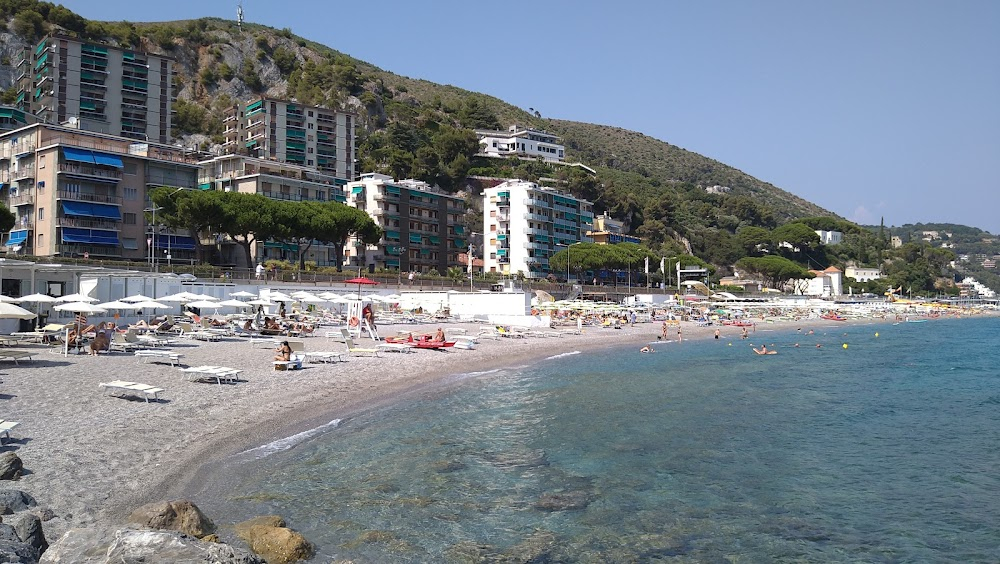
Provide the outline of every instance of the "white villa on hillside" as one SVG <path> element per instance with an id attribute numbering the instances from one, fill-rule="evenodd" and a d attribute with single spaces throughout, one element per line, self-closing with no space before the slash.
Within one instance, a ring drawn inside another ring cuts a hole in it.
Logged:
<path id="1" fill-rule="evenodd" d="M 843 274 L 841 270 L 832 266 L 822 271 L 814 270 L 809 271 L 816 276 L 812 279 L 793 280 L 789 282 L 793 287 L 796 294 L 803 295 L 825 297 L 834 297 L 842 294 L 843 280 Z"/>
<path id="2" fill-rule="evenodd" d="M 859 282 L 865 282 L 883 277 L 879 268 L 867 268 L 850 266 L 845 269 L 845 277 L 852 278 Z"/>
<path id="3" fill-rule="evenodd" d="M 517 125 L 511 125 L 507 131 L 489 130 L 474 130 L 479 139 L 481 154 L 493 157 L 506 157 L 510 156 L 534 158 L 539 157 L 551 161 L 563 162 L 565 155 L 565 149 L 558 136 L 542 131 L 529 128 L 523 128 Z"/>
<path id="4" fill-rule="evenodd" d="M 842 243 L 843 235 L 841 231 L 834 231 L 816 230 L 815 232 L 819 236 L 821 244 L 828 245 L 834 245 Z"/>

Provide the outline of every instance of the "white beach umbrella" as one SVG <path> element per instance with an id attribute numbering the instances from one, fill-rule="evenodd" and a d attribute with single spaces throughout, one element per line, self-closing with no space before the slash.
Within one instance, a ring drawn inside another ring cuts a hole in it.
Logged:
<path id="1" fill-rule="evenodd" d="M 271 301 L 292 301 L 293 298 L 290 296 L 281 292 L 271 292 L 267 295 Z"/>
<path id="2" fill-rule="evenodd" d="M 253 298 L 257 297 L 257 294 L 245 291 L 238 291 L 229 294 L 230 297 L 235 298 Z"/>
<path id="3" fill-rule="evenodd" d="M 401 295 L 395 294 L 390 294 L 382 297 L 387 302 L 396 302 L 402 299 Z"/>
<path id="4" fill-rule="evenodd" d="M 15 299 L 12 301 L 19 303 L 37 303 L 36 312 L 36 321 L 35 326 L 37 330 L 39 322 L 38 317 L 40 315 L 41 303 L 52 303 L 56 302 L 56 298 L 45 294 L 37 293 L 36 294 L 32 294 Z"/>
<path id="5" fill-rule="evenodd" d="M 273 306 L 278 305 L 268 300 L 260 299 L 252 300 L 245 303 L 252 305 L 269 306 Z"/>
<path id="6" fill-rule="evenodd" d="M 310 292 L 301 290 L 292 293 L 289 295 L 293 298 L 298 299 L 308 298 L 314 295 Z"/>
<path id="7" fill-rule="evenodd" d="M 322 292 L 318 294 L 319 296 L 325 299 L 330 300 L 336 297 L 341 297 L 341 295 L 333 292 Z"/>
<path id="8" fill-rule="evenodd" d="M 306 296 L 308 297 L 299 298 L 297 301 L 304 304 L 315 304 L 326 303 L 330 301 L 317 296 Z"/>
<path id="9" fill-rule="evenodd" d="M 244 301 L 232 299 L 233 300 L 226 300 L 218 302 L 217 301 L 217 305 L 225 307 L 230 307 L 241 308 L 252 307 L 252 304 Z"/>
<path id="10" fill-rule="evenodd" d="M 361 299 L 359 298 L 361 297 L 357 294 L 353 293 L 347 293 L 342 296 L 345 300 L 354 301 Z"/>
<path id="11" fill-rule="evenodd" d="M 82 302 L 91 303 L 99 301 L 98 299 L 92 297 L 77 293 L 74 294 L 66 295 L 57 298 L 56 301 L 61 303 L 74 302 Z"/>
<path id="12" fill-rule="evenodd" d="M 219 302 L 207 300 L 198 300 L 187 303 L 186 306 L 190 308 L 205 309 L 218 309 L 223 306 Z"/>
<path id="13" fill-rule="evenodd" d="M 220 298 L 206 294 L 191 294 L 199 300 L 220 301 Z"/>
<path id="14" fill-rule="evenodd" d="M 132 304 L 136 309 L 144 310 L 147 309 L 154 309 L 169 308 L 173 306 L 160 303 L 156 301 L 148 300 L 147 301 L 143 301 Z"/>
<path id="15" fill-rule="evenodd" d="M 106 313 L 106 309 L 85 301 L 76 301 L 74 302 L 63 303 L 55 306 L 52 308 L 58 311 L 66 311 L 76 313 L 89 314 Z"/>
<path id="16" fill-rule="evenodd" d="M 37 318 L 36 314 L 28 310 L 8 302 L 0 302 L 0 319 L 28 319 Z"/>
<path id="17" fill-rule="evenodd" d="M 122 298 L 121 301 L 126 302 L 138 302 L 149 301 L 153 299 L 153 298 L 148 297 L 141 294 L 137 294 Z"/>
<path id="18" fill-rule="evenodd" d="M 97 306 L 108 310 L 137 310 L 136 304 L 123 301 L 113 301 L 97 304 Z"/>
<path id="19" fill-rule="evenodd" d="M 15 303 L 17 298 L 13 298 L 5 295 L 0 295 L 0 302 L 7 303 Z"/>

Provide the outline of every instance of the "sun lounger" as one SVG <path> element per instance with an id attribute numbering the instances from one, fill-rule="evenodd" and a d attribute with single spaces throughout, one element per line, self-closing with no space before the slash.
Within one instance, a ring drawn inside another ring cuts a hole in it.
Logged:
<path id="1" fill-rule="evenodd" d="M 116 380 L 116 381 L 105 383 L 100 383 L 99 387 L 103 388 L 112 392 L 123 392 L 143 397 L 148 404 L 150 397 L 158 401 L 158 393 L 165 391 L 164 389 L 144 384 L 132 382 Z"/>
<path id="2" fill-rule="evenodd" d="M 277 370 L 301 370 L 303 362 L 306 356 L 302 353 L 291 354 L 289 361 L 273 361 L 274 369 Z"/>
<path id="3" fill-rule="evenodd" d="M 120 333 L 115 333 L 112 340 L 109 344 L 109 351 L 130 352 L 137 350 L 140 345 L 128 341 L 125 335 Z"/>
<path id="4" fill-rule="evenodd" d="M 214 366 L 200 366 L 181 369 L 180 370 L 189 375 L 192 381 L 214 380 L 221 385 L 224 381 L 234 383 L 238 382 L 238 376 L 241 371 L 236 369 L 226 367 Z"/>
<path id="5" fill-rule="evenodd" d="M 19 425 L 19 422 L 10 421 L 4 420 L 0 420 L 0 444 L 2 444 L 4 438 L 10 441 L 10 431 Z"/>
<path id="6" fill-rule="evenodd" d="M 341 362 L 347 360 L 343 353 L 326 351 L 321 351 L 317 352 L 311 352 L 305 353 L 307 360 L 314 363 L 324 363 Z"/>
<path id="7" fill-rule="evenodd" d="M 381 351 L 386 352 L 412 353 L 416 352 L 415 348 L 405 344 L 399 343 L 387 343 L 381 342 L 376 344 L 376 348 Z"/>
<path id="8" fill-rule="evenodd" d="M 459 349 L 465 349 L 467 350 L 474 349 L 477 342 L 477 338 L 472 336 L 463 335 L 453 336 L 452 338 L 455 343 L 454 348 Z"/>
<path id="9" fill-rule="evenodd" d="M 370 354 L 377 357 L 380 356 L 381 350 L 377 348 L 365 348 L 357 347 L 354 342 L 353 339 L 347 329 L 341 329 L 347 348 L 347 352 L 352 355 L 363 354 Z"/>
<path id="10" fill-rule="evenodd" d="M 135 351 L 135 357 L 145 364 L 151 359 L 158 360 L 165 360 L 170 362 L 171 366 L 176 366 L 180 361 L 182 354 L 164 350 L 141 349 Z"/>
<path id="11" fill-rule="evenodd" d="M 30 351 L 10 349 L 0 349 L 0 360 L 13 360 L 16 365 L 20 363 L 18 361 L 23 359 L 32 360 L 34 353 Z"/>

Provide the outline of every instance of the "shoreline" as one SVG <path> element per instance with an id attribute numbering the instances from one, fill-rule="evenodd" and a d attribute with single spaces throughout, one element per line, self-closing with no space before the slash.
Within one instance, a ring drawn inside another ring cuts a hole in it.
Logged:
<path id="1" fill-rule="evenodd" d="M 300 371 L 273 372 L 271 348 L 254 348 L 246 341 L 227 340 L 215 343 L 182 340 L 173 351 L 183 354 L 183 365 L 221 364 L 244 370 L 237 385 L 226 385 L 189 382 L 177 369 L 164 364 L 141 364 L 130 354 L 64 357 L 47 348 L 36 348 L 36 360 L 6 367 L 0 389 L 6 399 L 2 418 L 22 422 L 5 446 L 24 460 L 25 476 L 5 487 L 26 491 L 58 516 L 43 525 L 47 539 L 54 543 L 68 528 L 97 526 L 118 529 L 131 512 L 145 503 L 184 497 L 198 504 L 197 495 L 218 479 L 217 469 L 238 453 L 342 419 L 418 397 L 431 390 L 446 391 L 461 381 L 457 376 L 534 363 L 574 350 L 591 351 L 629 346 L 641 347 L 660 335 L 660 323 L 645 323 L 619 330 L 585 327 L 583 335 L 541 338 L 482 340 L 475 350 L 419 351 L 412 353 L 385 353 L 381 358 L 351 357 L 347 363 L 308 364 Z M 119 378 L 166 388 L 161 402 L 121 399 L 102 392 L 96 384 Z M 809 320 L 777 320 L 762 325 L 773 331 L 794 330 L 796 326 L 824 329 L 862 324 L 888 324 L 892 319 L 863 319 L 840 322 Z M 683 323 L 683 340 L 709 340 L 719 328 L 727 338 L 739 339 L 740 327 L 698 325 Z M 345 345 L 317 336 L 304 339 L 306 351 L 343 350 Z M 473 335 L 482 324 L 443 324 L 447 327 L 464 327 Z M 383 326 L 386 333 L 411 326 Z M 425 333 L 432 325 L 411 327 Z"/>

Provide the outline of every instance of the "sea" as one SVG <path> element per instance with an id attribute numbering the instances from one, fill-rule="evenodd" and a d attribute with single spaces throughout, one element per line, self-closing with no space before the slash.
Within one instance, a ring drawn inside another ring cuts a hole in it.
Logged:
<path id="1" fill-rule="evenodd" d="M 719 340 L 661 342 L 650 329 L 652 353 L 641 354 L 636 347 L 572 351 L 525 366 L 456 375 L 445 383 L 399 399 L 394 404 L 341 419 L 335 412 L 323 426 L 241 453 L 225 463 L 226 485 L 197 500 L 201 509 L 222 525 L 261 515 L 278 515 L 317 546 L 316 563 L 342 558 L 358 562 L 990 562 L 1000 561 L 1000 399 L 1000 318 L 970 318 L 862 325 L 815 321 L 775 332 L 761 325 L 744 341 L 736 333 Z M 764 343 L 777 355 L 757 356 L 750 348 Z"/>

